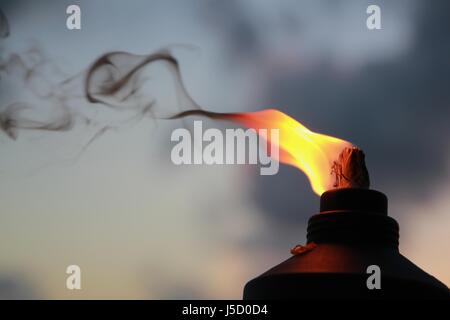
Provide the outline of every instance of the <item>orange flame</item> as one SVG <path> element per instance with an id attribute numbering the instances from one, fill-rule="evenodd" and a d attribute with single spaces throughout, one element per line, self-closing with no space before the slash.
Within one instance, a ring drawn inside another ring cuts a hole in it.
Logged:
<path id="1" fill-rule="evenodd" d="M 222 117 L 239 123 L 246 127 L 256 129 L 259 133 L 259 129 L 267 129 L 269 133 L 271 129 L 279 129 L 279 141 L 270 141 L 270 134 L 267 135 L 268 143 L 278 144 L 279 150 L 279 159 L 275 159 L 282 163 L 291 165 L 303 171 L 307 176 L 314 192 L 319 195 L 332 188 L 335 182 L 331 169 L 334 161 L 338 159 L 339 155 L 345 147 L 352 147 L 351 143 L 341 139 L 313 132 L 291 117 L 277 110 L 271 109 L 246 113 L 240 113 L 222 114 Z"/>

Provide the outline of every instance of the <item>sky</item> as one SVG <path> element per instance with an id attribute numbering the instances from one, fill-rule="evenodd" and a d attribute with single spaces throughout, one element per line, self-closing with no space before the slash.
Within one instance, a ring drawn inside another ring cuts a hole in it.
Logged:
<path id="1" fill-rule="evenodd" d="M 20 75 L 9 69 L 0 68 L 0 113 L 13 101 L 28 101 L 39 108 L 39 115 L 53 114 L 52 99 L 39 94 L 55 88 L 62 79 L 74 76 L 68 107 L 94 119 L 94 125 L 88 125 L 79 119 L 67 131 L 18 130 L 16 140 L 0 131 L 0 298 L 138 298 L 241 298 L 243 286 L 247 281 L 289 257 L 290 248 L 305 241 L 307 218 L 318 211 L 319 198 L 313 193 L 304 174 L 293 168 L 282 166 L 276 176 L 260 176 L 256 166 L 174 166 L 170 160 L 170 131 L 184 124 L 180 121 L 165 121 L 146 118 L 129 121 L 130 113 L 87 103 L 82 93 L 83 75 L 99 56 L 114 50 L 145 55 L 170 45 L 178 61 L 185 88 L 197 103 L 208 110 L 224 112 L 277 108 L 289 114 L 314 131 L 332 135 L 353 142 L 365 151 L 373 188 L 385 192 L 389 198 L 389 214 L 400 222 L 400 251 L 423 269 L 450 286 L 450 258 L 445 250 L 450 244 L 449 156 L 450 84 L 450 44 L 445 37 L 450 23 L 450 4 L 438 0 L 433 7 L 426 7 L 423 1 L 375 1 L 382 9 L 382 30 L 370 31 L 365 27 L 367 1 L 199 1 L 76 1 L 82 12 L 82 30 L 67 31 L 65 8 L 74 1 L 0 1 L 0 8 L 9 22 L 10 36 L 0 39 L 1 66 L 14 53 L 28 61 L 44 59 L 46 68 L 39 68 L 31 85 L 24 84 Z M 173 101 L 173 89 L 162 71 L 156 68 L 149 90 L 165 105 Z M 66 268 L 70 264 L 80 265 L 82 272 L 82 290 L 68 291 L 65 286 Z M 112 127 L 89 144 L 101 126 L 105 124 Z"/>

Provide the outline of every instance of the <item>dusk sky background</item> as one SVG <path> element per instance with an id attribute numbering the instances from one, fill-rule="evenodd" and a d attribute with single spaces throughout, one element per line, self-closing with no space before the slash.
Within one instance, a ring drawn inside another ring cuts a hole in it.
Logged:
<path id="1" fill-rule="evenodd" d="M 183 126 L 183 121 L 158 120 L 147 117 L 138 121 L 126 122 L 130 114 L 87 103 L 80 89 L 84 73 L 99 56 L 111 51 L 147 54 L 171 45 L 179 62 L 184 83 L 193 99 L 205 109 L 221 112 L 248 111 L 276 108 L 290 115 L 314 131 L 338 137 L 352 142 L 364 150 L 373 188 L 384 192 L 389 197 L 389 214 L 400 223 L 400 252 L 422 268 L 450 286 L 450 173 L 450 40 L 450 2 L 433 0 L 433 7 L 425 1 L 301 1 L 213 0 L 172 1 L 48 1 L 0 1 L 0 8 L 9 23 L 10 35 L 0 40 L 0 114 L 14 101 L 29 101 L 44 113 L 52 112 L 49 99 L 36 96 L 14 71 L 4 66 L 11 54 L 18 54 L 25 59 L 30 52 L 38 52 L 52 68 L 37 72 L 36 91 L 46 82 L 53 83 L 77 74 L 71 107 L 78 108 L 103 123 L 113 123 L 115 129 L 107 131 L 83 149 L 98 128 L 76 123 L 71 130 L 58 132 L 19 130 L 15 140 L 0 130 L 0 298 L 81 299 L 113 299 L 241 298 L 245 283 L 290 256 L 290 248 L 306 242 L 306 224 L 309 216 L 318 212 L 319 201 L 302 172 L 282 164 L 276 176 L 260 176 L 258 167 L 242 165 L 206 166 L 175 166 L 170 159 L 172 129 Z M 173 98 L 175 92 L 157 69 L 149 85 L 156 84 L 162 105 Z M 66 29 L 66 6 L 78 3 L 82 13 L 82 30 L 72 31 Z M 80 265 L 82 272 L 82 290 L 67 290 L 65 269 L 70 264 Z M 366 29 L 366 8 L 370 3 L 381 6 L 382 30 Z"/>

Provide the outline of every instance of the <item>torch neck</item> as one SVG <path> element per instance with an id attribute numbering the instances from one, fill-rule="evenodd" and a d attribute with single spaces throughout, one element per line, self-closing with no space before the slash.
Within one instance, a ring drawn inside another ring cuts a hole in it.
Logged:
<path id="1" fill-rule="evenodd" d="M 353 245 L 370 245 L 394 247 L 398 248 L 399 240 L 399 227 L 397 222 L 392 218 L 385 215 L 371 213 L 351 212 L 332 212 L 316 214 L 309 219 L 307 231 L 307 242 L 324 243 L 343 243 Z"/>
<path id="2" fill-rule="evenodd" d="M 388 203 L 386 195 L 378 191 L 369 189 L 357 188 L 340 188 L 324 192 L 321 196 L 320 201 L 320 212 L 323 213 L 339 211 L 357 211 L 367 213 L 367 212 L 387 215 L 387 211 Z"/>
<path id="3" fill-rule="evenodd" d="M 394 247 L 398 247 L 399 233 L 399 227 L 397 222 L 392 218 L 387 215 L 387 198 L 383 193 L 373 190 L 348 188 L 346 189 L 337 189 L 325 192 L 321 197 L 320 206 L 321 212 L 311 217 L 308 222 L 307 237 L 307 242 L 324 243 L 344 243 L 358 245 L 364 245 L 368 244 Z"/>

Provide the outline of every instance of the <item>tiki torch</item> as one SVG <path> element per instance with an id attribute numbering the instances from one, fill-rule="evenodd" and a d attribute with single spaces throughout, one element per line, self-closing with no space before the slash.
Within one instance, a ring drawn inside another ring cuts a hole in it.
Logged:
<path id="1" fill-rule="evenodd" d="M 299 245 L 292 249 L 292 257 L 245 284 L 243 299 L 355 298 L 450 298 L 449 289 L 442 283 L 416 266 L 399 252 L 399 224 L 387 214 L 388 203 L 387 198 L 383 193 L 371 189 L 363 151 L 347 141 L 334 137 L 314 132 L 293 118 L 276 109 L 269 109 L 254 112 L 238 113 L 217 113 L 200 110 L 193 110 L 184 112 L 177 116 L 202 115 L 215 119 L 228 120 L 255 129 L 259 132 L 275 130 L 279 132 L 279 141 L 271 141 L 271 135 L 261 136 L 272 146 L 276 146 L 279 152 L 270 155 L 282 163 L 293 166 L 304 172 L 308 178 L 314 192 L 320 196 L 320 212 L 312 216 L 308 221 L 306 246 Z M 370 283 L 371 269 L 378 273 L 373 275 L 376 279 L 375 285 Z"/>
<path id="2" fill-rule="evenodd" d="M 395 220 L 387 215 L 387 198 L 383 193 L 369 189 L 370 183 L 364 153 L 350 142 L 334 137 L 314 132 L 291 117 L 275 109 L 270 109 L 257 112 L 230 114 L 221 117 L 241 124 L 249 128 L 275 130 L 279 130 L 279 141 L 267 141 L 272 145 L 279 147 L 278 161 L 296 167 L 306 174 L 315 193 L 320 196 L 320 212 L 312 216 L 308 221 L 306 245 L 292 248 L 292 257 L 245 284 L 243 299 L 355 298 L 450 298 L 449 289 L 442 283 L 416 266 L 399 252 L 399 225 Z M 378 273 L 377 285 L 373 287 L 369 280 L 371 269 Z"/>
<path id="3" fill-rule="evenodd" d="M 362 151 L 356 148 L 345 148 L 333 164 L 332 169 L 336 180 L 333 189 L 323 193 L 320 198 L 320 213 L 311 216 L 308 222 L 306 245 L 294 247 L 291 251 L 292 257 L 274 267 L 246 284 L 243 295 L 244 299 L 280 299 L 367 298 L 371 299 L 412 298 L 431 298 L 450 299 L 450 291 L 445 285 L 418 267 L 399 252 L 399 224 L 392 218 L 387 215 L 388 201 L 386 196 L 381 192 L 369 189 L 369 179 Z M 370 283 L 374 267 L 378 273 L 378 286 L 373 287 Z"/>

